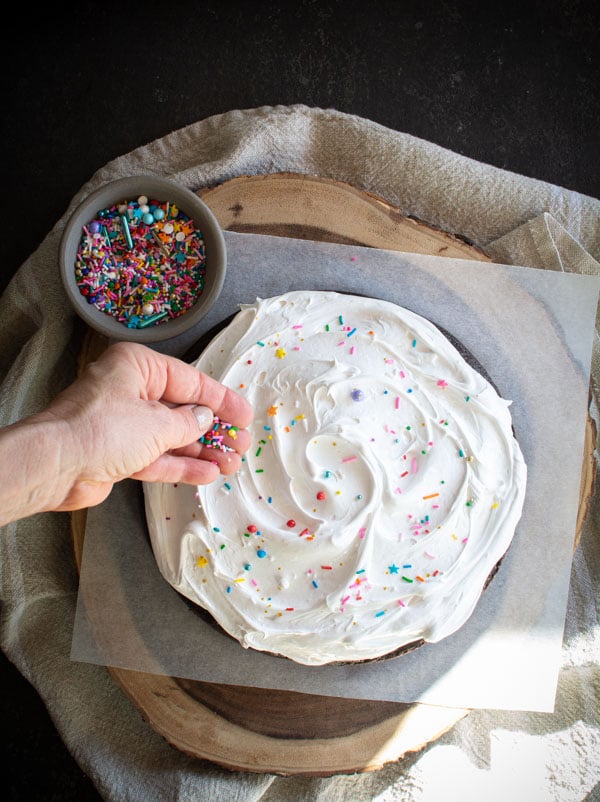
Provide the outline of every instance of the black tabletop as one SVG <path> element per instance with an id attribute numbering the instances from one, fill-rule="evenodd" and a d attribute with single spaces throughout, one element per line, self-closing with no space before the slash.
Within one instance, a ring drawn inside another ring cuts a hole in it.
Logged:
<path id="1" fill-rule="evenodd" d="M 591 0 L 530 1 L 495 3 L 410 0 L 314 2 L 209 2 L 178 2 L 46 4 L 34 10 L 30 3 L 3 13 L 2 122 L 4 153 L 0 266 L 0 292 L 65 211 L 73 195 L 105 163 L 178 128 L 231 109 L 297 103 L 351 113 L 435 143 L 482 162 L 600 198 L 600 64 L 598 42 L 600 4 Z M 3 777 L 6 800 L 91 802 L 101 798 L 64 747 L 38 695 L 4 656 L 0 663 L 0 716 L 7 767 Z"/>

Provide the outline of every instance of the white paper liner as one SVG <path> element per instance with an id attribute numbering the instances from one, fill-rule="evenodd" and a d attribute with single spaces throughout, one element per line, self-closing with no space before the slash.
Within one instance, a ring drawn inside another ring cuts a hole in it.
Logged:
<path id="1" fill-rule="evenodd" d="M 579 499 L 592 343 L 600 282 L 597 278 L 534 269 L 258 235 L 227 233 L 228 270 L 220 301 L 193 333 L 158 349 L 180 355 L 197 339 L 239 310 L 239 304 L 293 290 L 333 290 L 384 298 L 419 313 L 456 337 L 486 370 L 502 397 L 512 400 L 513 425 L 528 467 L 528 485 L 523 513 L 512 546 L 469 621 L 451 637 L 388 661 L 341 666 L 308 667 L 244 648 L 203 620 L 160 576 L 148 541 L 141 484 L 130 480 L 117 485 L 105 503 L 88 511 L 80 585 L 71 656 L 75 660 L 211 682 L 291 690 L 322 695 L 444 705 L 453 707 L 553 711 Z M 194 488 L 176 489 L 193 504 Z"/>

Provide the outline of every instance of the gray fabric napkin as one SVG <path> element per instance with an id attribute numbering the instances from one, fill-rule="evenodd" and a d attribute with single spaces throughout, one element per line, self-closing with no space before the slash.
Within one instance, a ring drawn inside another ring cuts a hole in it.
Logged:
<path id="1" fill-rule="evenodd" d="M 303 800 L 405 802 L 448 798 L 450 779 L 455 798 L 554 800 L 576 802 L 591 795 L 600 775 L 600 634 L 597 591 L 600 571 L 600 481 L 573 562 L 556 708 L 553 714 L 474 711 L 428 748 L 372 773 L 323 779 L 291 778 L 228 771 L 176 751 L 149 727 L 102 667 L 69 661 L 77 585 L 67 514 L 43 514 L 3 527 L 0 537 L 1 647 L 40 694 L 64 742 L 107 801 L 159 802 L 197 799 L 278 802 Z M 482 164 L 419 139 L 337 111 L 295 106 L 238 110 L 203 120 L 125 154 L 99 170 L 81 190 L 39 248 L 22 266 L 0 300 L 0 426 L 41 408 L 75 376 L 79 329 L 58 280 L 58 240 L 70 212 L 88 193 L 109 180 L 141 171 L 173 177 L 194 191 L 244 174 L 299 172 L 337 179 L 382 196 L 405 213 L 471 240 L 498 262 L 600 276 L 600 201 L 577 193 Z M 600 387 L 600 329 L 597 325 L 593 352 L 591 413 L 596 419 Z"/>

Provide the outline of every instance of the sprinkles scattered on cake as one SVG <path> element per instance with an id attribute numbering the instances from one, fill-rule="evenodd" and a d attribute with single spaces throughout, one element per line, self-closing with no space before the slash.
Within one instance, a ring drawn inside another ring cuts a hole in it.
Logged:
<path id="1" fill-rule="evenodd" d="M 196 363 L 198 368 L 246 396 L 254 408 L 253 443 L 238 474 L 197 489 L 198 505 L 181 531 L 177 565 L 167 558 L 164 529 L 159 521 L 149 520 L 153 548 L 161 573 L 179 592 L 210 613 L 218 624 L 243 645 L 309 665 L 377 659 L 419 641 L 437 642 L 455 632 L 470 617 L 489 576 L 510 545 L 521 514 L 526 484 L 526 466 L 513 432 L 509 406 L 436 327 L 416 314 L 385 301 L 325 292 L 292 292 L 244 307 L 229 326 L 214 339 Z M 224 447 L 222 423 L 217 420 L 205 443 L 210 447 Z M 147 484 L 146 496 L 160 490 Z"/>

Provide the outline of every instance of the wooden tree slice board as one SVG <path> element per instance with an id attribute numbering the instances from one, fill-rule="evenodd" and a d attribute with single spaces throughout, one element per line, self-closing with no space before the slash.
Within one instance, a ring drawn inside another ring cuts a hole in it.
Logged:
<path id="1" fill-rule="evenodd" d="M 376 770 L 434 741 L 469 713 L 468 709 L 318 696 L 299 693 L 199 682 L 111 667 L 107 670 L 149 725 L 173 746 L 191 756 L 206 759 L 233 770 L 319 777 Z M 313 176 L 289 174 L 238 177 L 199 193 L 225 230 L 301 238 L 484 261 L 491 261 L 483 252 L 459 238 L 406 217 L 382 199 L 340 182 Z M 593 486 L 595 431 L 589 419 L 578 531 L 583 523 Z M 86 518 L 85 509 L 71 514 L 76 566 L 81 567 Z M 98 356 L 107 345 L 107 340 L 90 331 L 86 336 L 80 356 L 80 369 Z"/>

